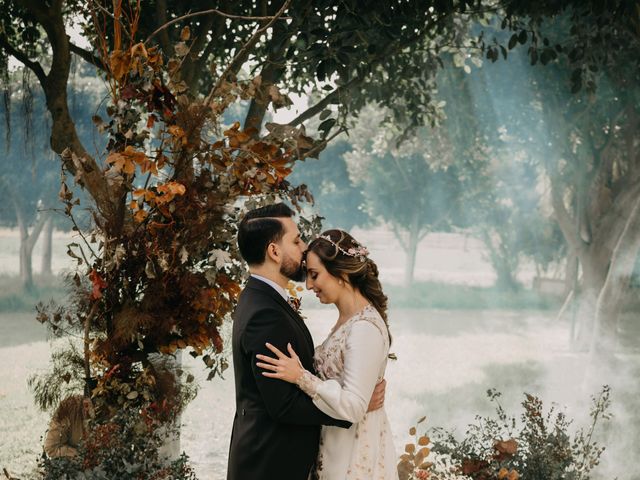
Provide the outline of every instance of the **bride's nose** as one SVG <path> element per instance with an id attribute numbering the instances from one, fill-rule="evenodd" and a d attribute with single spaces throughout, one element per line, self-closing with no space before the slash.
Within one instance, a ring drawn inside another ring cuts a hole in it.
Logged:
<path id="1" fill-rule="evenodd" d="M 313 286 L 313 282 L 308 273 L 305 282 L 307 291 L 308 290 L 312 290 Z"/>

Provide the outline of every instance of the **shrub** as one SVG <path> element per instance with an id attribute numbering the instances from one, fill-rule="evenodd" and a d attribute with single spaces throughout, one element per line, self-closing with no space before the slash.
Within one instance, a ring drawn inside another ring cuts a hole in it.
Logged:
<path id="1" fill-rule="evenodd" d="M 127 409 L 118 413 L 107 421 L 92 425 L 86 438 L 78 449 L 78 456 L 50 458 L 43 454 L 39 464 L 43 480 L 99 479 L 140 480 L 197 480 L 195 474 L 188 462 L 188 457 L 184 453 L 177 459 L 170 462 L 160 457 L 159 450 L 165 439 L 175 433 L 156 420 L 152 411 Z"/>
<path id="2" fill-rule="evenodd" d="M 570 429 L 572 421 L 553 407 L 545 414 L 542 401 L 536 396 L 525 394 L 520 422 L 514 416 L 508 416 L 499 402 L 500 393 L 494 390 L 487 391 L 489 399 L 496 405 L 496 417 L 477 416 L 475 423 L 470 425 L 461 441 L 451 432 L 441 428 L 433 429 L 433 442 L 426 434 L 418 437 L 416 427 L 411 427 L 409 434 L 416 437 L 414 442 L 407 444 L 398 464 L 399 480 L 441 480 L 454 478 L 480 480 L 588 480 L 592 469 L 597 465 L 605 448 L 598 445 L 593 436 L 596 426 L 600 420 L 609 418 L 607 411 L 610 405 L 610 389 L 605 385 L 600 394 L 593 398 L 593 407 L 590 413 L 591 422 L 587 428 L 581 428 L 571 436 Z"/>

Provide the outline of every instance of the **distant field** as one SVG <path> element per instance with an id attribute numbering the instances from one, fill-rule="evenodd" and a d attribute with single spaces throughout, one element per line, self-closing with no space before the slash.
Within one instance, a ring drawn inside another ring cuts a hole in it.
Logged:
<path id="1" fill-rule="evenodd" d="M 449 283 L 480 286 L 491 286 L 496 279 L 490 265 L 483 257 L 484 247 L 478 240 L 461 234 L 443 233 L 435 233 L 426 236 L 420 244 L 416 260 L 415 275 L 416 281 L 432 281 L 440 283 Z M 391 232 L 383 228 L 364 230 L 356 228 L 352 233 L 355 237 L 369 248 L 372 258 L 379 264 L 382 280 L 390 284 L 401 284 L 404 276 L 405 256 L 399 244 Z M 0 229 L 0 274 L 17 275 L 19 271 L 19 235 L 17 229 Z M 54 274 L 73 267 L 74 263 L 66 253 L 66 246 L 70 241 L 79 242 L 76 234 L 55 231 L 53 238 L 53 265 Z M 528 287 L 536 271 L 529 265 L 524 265 L 518 277 Z M 33 263 L 36 273 L 40 267 L 42 242 L 40 238 L 34 249 Z"/>
<path id="2" fill-rule="evenodd" d="M 0 228 L 0 274 L 9 275 L 17 275 L 19 272 L 19 232 L 15 229 Z M 66 246 L 69 242 L 76 241 L 71 233 L 67 233 L 58 231 L 54 231 L 52 241 L 52 269 L 54 273 L 58 273 L 63 270 L 72 267 L 73 265 L 66 253 Z M 41 266 L 42 244 L 42 235 L 34 247 L 33 262 L 34 272 L 38 272 Z"/>

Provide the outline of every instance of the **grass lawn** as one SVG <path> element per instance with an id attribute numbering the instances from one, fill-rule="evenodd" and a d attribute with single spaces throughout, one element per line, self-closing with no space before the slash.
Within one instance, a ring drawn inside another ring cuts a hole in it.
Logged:
<path id="1" fill-rule="evenodd" d="M 515 291 L 506 291 L 491 287 L 461 285 L 432 282 L 417 282 L 408 287 L 396 285 L 384 285 L 385 292 L 389 298 L 392 306 L 398 308 L 411 308 L 467 310 L 501 309 L 512 310 L 532 309 L 537 310 L 557 310 L 561 304 L 561 299 L 542 295 L 529 289 L 522 289 Z"/>
<path id="2" fill-rule="evenodd" d="M 12 275 L 1 274 L 0 277 L 0 312 L 35 312 L 35 305 L 39 302 L 47 302 L 53 300 L 60 301 L 64 299 L 66 292 L 64 279 L 60 276 L 34 276 L 35 289 L 31 292 L 24 292 L 20 284 L 19 277 Z"/>

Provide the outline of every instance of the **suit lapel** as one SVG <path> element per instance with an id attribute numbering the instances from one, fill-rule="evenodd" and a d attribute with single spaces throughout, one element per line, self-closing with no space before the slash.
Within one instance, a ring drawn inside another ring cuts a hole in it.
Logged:
<path id="1" fill-rule="evenodd" d="M 312 337 L 303 319 L 283 297 L 276 290 L 266 283 L 253 277 L 250 277 L 247 283 L 246 288 L 258 290 L 268 295 L 279 304 L 293 324 L 302 331 L 310 349 L 311 358 L 313 358 L 314 345 Z"/>

